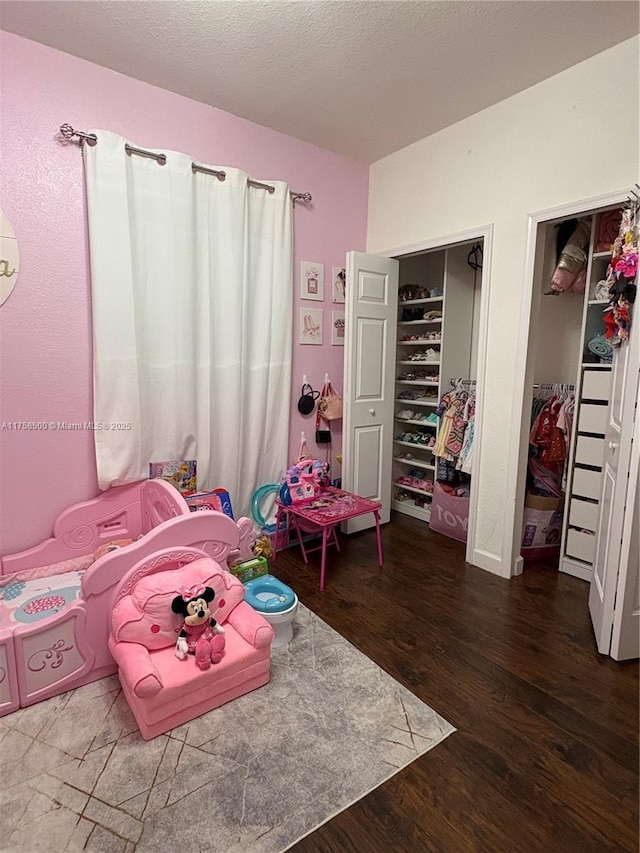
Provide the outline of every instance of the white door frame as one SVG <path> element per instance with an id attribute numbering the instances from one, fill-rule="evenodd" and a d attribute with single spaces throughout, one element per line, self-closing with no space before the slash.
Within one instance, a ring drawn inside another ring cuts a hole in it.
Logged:
<path id="1" fill-rule="evenodd" d="M 520 555 L 524 514 L 519 510 L 524 507 L 526 470 L 528 451 L 522 439 L 525 424 L 530 421 L 531 402 L 533 385 L 534 359 L 530 357 L 529 349 L 534 291 L 534 273 L 538 227 L 545 222 L 577 216 L 608 207 L 625 204 L 630 194 L 627 189 L 558 206 L 529 214 L 520 317 L 516 339 L 513 423 L 520 426 L 509 438 L 509 463 L 507 469 L 507 490 L 506 513 L 504 522 L 505 542 L 509 547 L 505 555 L 505 566 L 510 567 L 511 576 L 519 575 L 523 568 L 523 559 Z M 511 530 L 511 542 L 507 541 Z"/>
<path id="2" fill-rule="evenodd" d="M 428 251 L 433 251 L 471 242 L 483 241 L 483 260 L 478 341 L 476 397 L 473 458 L 473 463 L 476 471 L 480 470 L 481 461 L 484 414 L 484 392 L 486 373 L 486 341 L 488 330 L 488 314 L 491 265 L 493 241 L 493 223 L 480 227 L 377 253 L 382 256 L 392 258 Z M 476 548 L 476 517 L 478 478 L 471 476 L 470 507 L 465 558 L 467 562 L 496 574 L 495 556 Z"/>

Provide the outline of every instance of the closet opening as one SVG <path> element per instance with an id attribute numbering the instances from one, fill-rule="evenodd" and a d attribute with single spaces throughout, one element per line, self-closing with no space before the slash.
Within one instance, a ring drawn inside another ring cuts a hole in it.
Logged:
<path id="1" fill-rule="evenodd" d="M 485 239 L 479 238 L 460 243 L 394 256 L 398 262 L 398 293 L 393 430 L 391 509 L 423 521 L 436 531 L 467 544 L 467 558 L 471 563 L 473 521 L 475 517 L 475 492 L 473 486 L 473 470 L 478 458 L 479 428 L 476 415 L 479 397 L 479 360 Z"/>
<path id="2" fill-rule="evenodd" d="M 590 582 L 596 555 L 603 473 L 603 456 L 612 374 L 613 349 L 605 335 L 604 311 L 608 303 L 608 289 L 605 284 L 606 272 L 611 256 L 610 247 L 618 233 L 621 216 L 620 204 L 538 223 L 537 232 L 519 466 L 519 482 L 515 542 L 519 544 L 520 568 L 554 568 Z"/>

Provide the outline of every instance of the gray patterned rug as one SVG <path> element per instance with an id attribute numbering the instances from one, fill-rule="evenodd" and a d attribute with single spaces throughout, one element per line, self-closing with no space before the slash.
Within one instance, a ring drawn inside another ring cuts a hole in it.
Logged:
<path id="1" fill-rule="evenodd" d="M 273 652 L 270 684 L 151 741 L 142 741 L 115 676 L 0 718 L 0 850 L 4 853 L 19 851 L 96 851 L 100 853 L 169 853 L 179 850 L 231 853 L 279 853 L 372 790 L 453 732 L 453 727 L 373 663 L 304 606 L 299 606 L 291 646 Z"/>

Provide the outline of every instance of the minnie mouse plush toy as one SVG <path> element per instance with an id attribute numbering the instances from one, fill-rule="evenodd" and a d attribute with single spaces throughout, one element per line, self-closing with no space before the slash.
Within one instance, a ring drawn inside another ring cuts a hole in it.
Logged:
<path id="1" fill-rule="evenodd" d="M 172 600 L 172 611 L 184 617 L 184 622 L 176 643 L 175 655 L 183 661 L 189 653 L 195 655 L 196 663 L 200 669 L 205 670 L 221 660 L 225 644 L 224 630 L 211 615 L 209 607 L 215 596 L 214 589 L 201 585 L 182 589 L 181 593 Z"/>

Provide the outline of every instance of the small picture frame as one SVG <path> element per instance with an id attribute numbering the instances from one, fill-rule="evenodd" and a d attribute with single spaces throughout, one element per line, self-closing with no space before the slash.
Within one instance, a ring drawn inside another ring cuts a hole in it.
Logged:
<path id="1" fill-rule="evenodd" d="M 300 315 L 299 340 L 299 344 L 323 345 L 323 319 L 324 311 L 320 308 L 301 307 L 299 310 Z"/>
<path id="2" fill-rule="evenodd" d="M 324 301 L 324 265 L 319 263 L 302 261 L 300 265 L 300 298 L 305 299 L 319 301 Z"/>
<path id="3" fill-rule="evenodd" d="M 333 346 L 344 346 L 345 332 L 345 315 L 344 311 L 337 311 L 332 311 L 331 334 L 331 342 Z"/>
<path id="4" fill-rule="evenodd" d="M 346 269 L 339 267 L 332 267 L 332 303 L 345 303 L 346 281 Z"/>

